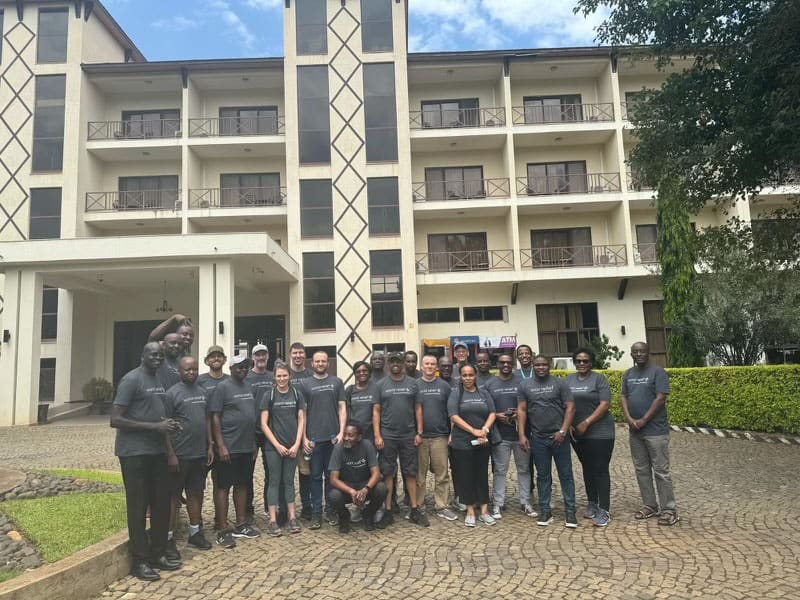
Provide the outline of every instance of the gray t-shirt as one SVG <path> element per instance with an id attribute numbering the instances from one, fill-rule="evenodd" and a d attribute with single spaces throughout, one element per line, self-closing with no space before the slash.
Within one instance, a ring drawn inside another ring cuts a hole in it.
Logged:
<path id="1" fill-rule="evenodd" d="M 657 393 L 669 394 L 670 389 L 668 376 L 665 370 L 660 366 L 650 363 L 643 368 L 635 367 L 629 369 L 623 374 L 621 392 L 627 398 L 628 411 L 632 419 L 642 418 L 654 401 Z M 654 436 L 669 435 L 669 428 L 667 419 L 666 402 L 642 429 L 637 431 L 631 429 L 631 435 Z"/>
<path id="2" fill-rule="evenodd" d="M 401 381 L 396 381 L 390 377 L 386 377 L 377 384 L 378 394 L 378 403 L 381 407 L 380 430 L 381 436 L 390 439 L 405 439 L 415 437 L 416 429 L 415 407 L 417 400 L 417 381 L 403 374 Z"/>
<path id="3" fill-rule="evenodd" d="M 156 374 L 151 374 L 141 366 L 124 375 L 117 387 L 114 404 L 127 407 L 126 417 L 132 420 L 148 422 L 159 422 L 166 417 L 165 400 L 165 391 L 161 382 Z M 162 434 L 150 431 L 131 431 L 118 428 L 116 432 L 115 449 L 115 455 L 121 457 L 164 454 L 166 450 L 164 438 Z"/>
<path id="4" fill-rule="evenodd" d="M 328 467 L 330 471 L 338 471 L 340 480 L 355 489 L 362 489 L 369 481 L 372 468 L 378 465 L 377 452 L 370 441 L 362 439 L 358 445 L 348 449 L 342 444 L 337 444 L 333 449 Z"/>
<path id="5" fill-rule="evenodd" d="M 364 438 L 371 441 L 374 437 L 372 417 L 373 415 L 373 407 L 377 400 L 378 393 L 376 384 L 369 380 L 365 389 L 358 389 L 355 384 L 348 386 L 346 392 L 346 396 L 348 411 L 348 419 L 355 421 L 358 425 Z"/>
<path id="6" fill-rule="evenodd" d="M 300 371 L 295 371 L 290 368 L 289 372 L 290 374 L 290 384 L 296 386 L 302 380 L 313 376 L 313 371 L 307 368 Z"/>
<path id="7" fill-rule="evenodd" d="M 527 419 L 533 437 L 548 438 L 553 434 L 561 429 L 565 414 L 566 402 L 572 402 L 572 392 L 564 380 L 550 375 L 543 380 L 536 378 L 523 380 L 520 384 L 518 399 L 526 401 L 527 405 Z"/>
<path id="8" fill-rule="evenodd" d="M 248 382 L 237 383 L 234 379 L 229 378 L 219 384 L 208 401 L 208 409 L 210 413 L 220 413 L 221 431 L 224 444 L 230 454 L 239 454 L 252 452 L 255 446 L 255 424 L 256 404 L 252 389 Z"/>
<path id="9" fill-rule="evenodd" d="M 458 415 L 472 427 L 478 429 L 483 427 L 490 413 L 496 412 L 494 402 L 487 390 L 480 388 L 470 392 L 457 387 L 452 390 L 447 403 L 448 417 Z M 471 441 L 477 438 L 456 425 L 452 426 L 452 448 L 457 449 L 473 449 Z"/>
<path id="10" fill-rule="evenodd" d="M 495 376 L 490 373 L 485 375 L 481 374 L 477 374 L 476 379 L 476 387 L 485 387 L 488 382 Z"/>
<path id="11" fill-rule="evenodd" d="M 298 411 L 305 410 L 305 401 L 301 393 L 291 387 L 284 394 L 276 388 L 272 388 L 262 396 L 259 405 L 259 411 L 269 411 L 268 425 L 278 442 L 288 449 L 295 443 L 298 429 Z M 274 447 L 268 440 L 264 447 L 268 451 L 275 451 Z"/>
<path id="12" fill-rule="evenodd" d="M 157 373 L 159 379 L 166 391 L 174 385 L 180 382 L 179 363 L 179 359 L 173 361 L 166 357 L 160 366 Z"/>
<path id="13" fill-rule="evenodd" d="M 577 373 L 570 374 L 566 379 L 567 384 L 572 392 L 575 408 L 575 417 L 572 424 L 577 425 L 590 416 L 596 409 L 602 400 L 610 402 L 611 394 L 607 379 L 601 374 L 592 371 L 585 379 L 581 380 Z M 603 417 L 591 425 L 586 431 L 582 438 L 587 439 L 614 439 L 615 435 L 613 417 L 609 411 Z"/>
<path id="14" fill-rule="evenodd" d="M 511 377 L 507 380 L 503 380 L 498 377 L 493 377 L 486 383 L 484 387 L 490 394 L 495 404 L 496 412 L 502 413 L 509 409 L 516 409 L 518 400 L 518 390 L 521 380 L 517 375 L 512 373 Z M 519 439 L 516 427 L 512 424 L 505 424 L 497 420 L 496 425 L 501 437 L 504 441 L 510 441 L 515 442 Z"/>
<path id="15" fill-rule="evenodd" d="M 451 391 L 450 385 L 437 376 L 433 381 L 428 382 L 421 378 L 417 382 L 417 390 L 416 402 L 422 405 L 423 417 L 423 437 L 428 438 L 448 436 L 450 432 L 450 423 L 447 411 L 447 404 Z"/>
<path id="16" fill-rule="evenodd" d="M 218 379 L 211 376 L 210 373 L 205 373 L 198 376 L 197 380 L 197 384 L 201 385 L 206 391 L 209 398 L 213 392 L 216 388 L 218 384 L 225 380 L 229 378 L 229 375 L 223 373 L 221 378 Z"/>
<path id="17" fill-rule="evenodd" d="M 304 394 L 307 415 L 306 434 L 311 441 L 329 441 L 338 435 L 340 429 L 339 414 L 339 402 L 345 402 L 344 387 L 342 381 L 337 377 L 328 374 L 323 380 L 314 376 L 301 380 L 296 388 Z"/>
<path id="18" fill-rule="evenodd" d="M 270 391 L 274 385 L 274 375 L 270 370 L 263 373 L 257 373 L 251 369 L 245 377 L 245 382 L 249 383 L 252 386 L 255 399 L 257 403 L 260 403 L 262 397 Z"/>
<path id="19" fill-rule="evenodd" d="M 182 459 L 195 459 L 207 457 L 207 391 L 196 382 L 192 386 L 179 382 L 166 391 L 166 403 L 168 415 L 180 423 L 182 430 L 172 436 L 172 444 L 176 455 Z"/>

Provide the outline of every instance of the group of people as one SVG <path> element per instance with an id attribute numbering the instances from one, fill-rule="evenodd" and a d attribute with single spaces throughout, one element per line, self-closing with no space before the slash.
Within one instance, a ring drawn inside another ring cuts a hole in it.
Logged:
<path id="1" fill-rule="evenodd" d="M 566 528 L 578 527 L 571 447 L 581 462 L 587 503 L 583 516 L 599 528 L 610 521 L 610 465 L 616 428 L 609 410 L 611 392 L 605 376 L 593 370 L 593 351 L 579 347 L 573 356 L 576 372 L 563 379 L 550 374 L 550 360 L 524 345 L 497 357 L 497 374 L 493 376 L 488 352 L 478 352 L 472 365 L 466 345 L 455 344 L 452 357 L 425 355 L 419 360 L 415 352 L 376 353 L 353 365 L 353 383 L 348 386 L 328 371 L 328 354 L 314 351 L 309 369 L 304 344 L 291 344 L 288 363 L 277 361 L 269 372 L 269 349 L 262 343 L 229 359 L 229 375 L 222 372 L 228 359 L 223 348 L 212 345 L 205 354 L 206 373 L 198 375 L 198 362 L 192 355 L 193 329 L 181 314 L 155 329 L 143 350 L 140 366 L 124 376 L 118 386 L 110 423 L 117 431 L 115 453 L 119 457 L 126 493 L 133 575 L 145 580 L 159 579 L 158 571 L 179 569 L 182 561 L 173 535 L 181 502 L 185 502 L 189 521 L 188 544 L 203 550 L 213 546 L 204 535 L 201 516 L 207 474 L 212 473 L 216 544 L 234 548 L 237 538 L 254 538 L 262 534 L 255 526 L 254 471 L 260 451 L 264 473 L 263 501 L 268 533 L 273 536 L 301 533 L 303 519 L 308 529 L 319 529 L 325 521 L 346 534 L 358 520 L 367 531 L 392 525 L 399 505 L 407 505 L 406 519 L 422 528 L 430 525 L 425 505 L 427 473 L 433 473 L 433 514 L 447 521 L 459 520 L 458 511 L 464 512 L 464 526 L 496 525 L 511 503 L 506 484 L 512 454 L 517 474 L 517 501 L 520 511 L 544 527 L 553 522 L 551 495 L 553 462 L 560 480 Z M 650 360 L 647 345 L 639 341 L 630 350 L 635 365 L 622 376 L 621 408 L 630 430 L 630 449 L 643 502 L 634 519 L 658 518 L 661 525 L 674 525 L 678 520 L 669 469 L 668 429 L 665 404 L 669 389 L 668 375 Z M 236 519 L 232 527 L 227 522 L 231 495 Z M 150 535 L 144 530 L 147 511 L 150 515 Z M 397 502 L 400 478 L 405 497 Z M 492 465 L 491 503 L 488 463 Z"/>

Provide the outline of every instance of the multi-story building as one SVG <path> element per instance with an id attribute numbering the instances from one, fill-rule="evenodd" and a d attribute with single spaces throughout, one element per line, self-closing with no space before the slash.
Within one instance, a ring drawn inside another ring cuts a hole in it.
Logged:
<path id="1" fill-rule="evenodd" d="M 214 343 L 233 350 L 240 341 L 266 340 L 279 356 L 294 339 L 336 356 L 340 374 L 375 348 L 416 348 L 446 344 L 450 336 L 473 336 L 492 347 L 524 342 L 549 355 L 566 356 L 586 337 L 602 332 L 623 348 L 643 338 L 663 357 L 666 336 L 655 275 L 655 216 L 651 191 L 640 189 L 625 164 L 636 135 L 626 119 L 640 89 L 658 85 L 663 77 L 651 62 L 631 59 L 609 48 L 421 53 L 407 52 L 407 6 L 403 0 L 285 0 L 283 58 L 148 62 L 99 1 L 0 1 L 0 271 L 4 276 L 0 369 L 7 382 L 0 389 L 0 425 L 34 422 L 38 398 L 62 402 L 81 399 L 81 385 L 94 376 L 116 381 L 135 364 L 150 330 L 173 311 L 192 316 L 197 330 L 195 354 Z M 745 220 L 758 217 L 782 198 L 776 189 L 773 199 L 755 206 L 741 200 L 730 209 Z M 696 218 L 700 226 L 725 219 L 710 209 Z"/>

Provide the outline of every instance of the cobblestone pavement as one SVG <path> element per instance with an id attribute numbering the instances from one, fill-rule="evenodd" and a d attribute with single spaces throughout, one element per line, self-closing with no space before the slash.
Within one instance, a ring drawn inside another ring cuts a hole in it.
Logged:
<path id="1" fill-rule="evenodd" d="M 358 530 L 345 537 L 326 526 L 319 532 L 304 530 L 299 536 L 242 540 L 234 551 L 215 547 L 209 552 L 184 551 L 184 569 L 163 575 L 161 582 L 145 584 L 128 577 L 113 584 L 101 597 L 118 599 L 217 598 L 296 598 L 312 594 L 315 600 L 412 597 L 416 600 L 451 598 L 528 598 L 539 592 L 554 598 L 609 598 L 632 599 L 677 598 L 800 598 L 800 506 L 796 497 L 800 447 L 681 433 L 672 434 L 673 475 L 682 522 L 672 528 L 659 527 L 654 520 L 636 522 L 630 516 L 638 506 L 638 493 L 629 457 L 626 432 L 619 430 L 612 470 L 612 523 L 606 529 L 593 528 L 585 520 L 577 530 L 568 530 L 558 521 L 544 529 L 512 509 L 493 529 L 483 526 L 468 531 L 461 522 L 447 523 L 435 517 L 429 530 L 402 522 L 385 531 L 368 533 Z M 104 425 L 52 426 L 0 430 L 0 465 L 30 467 L 71 466 L 114 469 L 113 432 Z M 573 460 L 581 506 L 580 466 Z M 559 501 L 554 503 L 556 520 L 563 516 Z"/>

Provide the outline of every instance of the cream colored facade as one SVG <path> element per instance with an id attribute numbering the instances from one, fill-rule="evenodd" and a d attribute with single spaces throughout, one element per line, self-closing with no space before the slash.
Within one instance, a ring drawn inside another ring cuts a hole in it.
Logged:
<path id="1" fill-rule="evenodd" d="M 297 55 L 295 1 L 284 7 L 284 58 L 199 61 L 147 62 L 99 2 L 4 2 L 0 100 L 0 207 L 0 266 L 3 304 L 0 366 L 9 383 L 0 390 L 0 426 L 35 422 L 42 360 L 55 360 L 54 402 L 80 400 L 82 384 L 92 377 L 115 378 L 121 345 L 146 341 L 122 339 L 125 324 L 158 321 L 169 315 L 156 310 L 166 296 L 173 311 L 193 316 L 197 329 L 195 354 L 215 342 L 235 351 L 237 319 L 265 316 L 285 326 L 269 343 L 276 353 L 298 339 L 310 347 L 334 347 L 340 375 L 374 348 L 394 344 L 421 351 L 423 340 L 458 336 L 510 336 L 541 350 L 543 325 L 537 322 L 538 306 L 594 304 L 598 330 L 624 349 L 646 336 L 643 302 L 658 299 L 653 249 L 639 239 L 637 227 L 656 223 L 651 191 L 637 191 L 624 162 L 636 140 L 626 116 L 626 93 L 658 85 L 663 77 L 649 62 L 632 62 L 607 48 L 408 54 L 405 1 L 391 1 L 392 51 L 364 53 L 361 42 L 361 1 L 326 0 L 326 53 Z M 392 63 L 394 72 L 398 160 L 371 163 L 366 158 L 363 69 L 369 63 Z M 300 164 L 297 69 L 308 64 L 327 66 L 331 156 L 329 164 Z M 63 169 L 37 172 L 31 166 L 36 76 L 66 74 Z M 332 251 L 335 264 L 335 327 L 311 331 L 304 319 L 303 254 Z M 370 251 L 401 250 L 402 323 L 374 328 L 371 307 Z M 309 179 L 332 180 L 333 236 L 301 237 L 300 181 Z M 370 236 L 366 180 L 375 177 L 397 177 L 399 233 Z M 39 65 L 36 54 L 39 10 L 65 7 L 69 13 L 66 61 Z M 281 184 L 270 202 L 241 203 L 220 201 L 223 174 L 277 173 Z M 60 239 L 30 240 L 30 189 L 61 188 Z M 227 131 L 219 109 L 231 107 L 275 107 L 275 126 L 252 136 Z M 176 177 L 178 191 L 158 195 L 157 203 L 131 207 L 120 189 L 120 177 Z M 448 246 L 444 253 L 432 251 L 430 235 L 484 233 L 486 246 L 469 254 Z M 536 247 L 530 232 L 590 228 L 589 244 Z M 41 340 L 42 286 L 58 287 L 58 333 L 55 340 Z M 155 134 L 130 135 L 127 111 L 179 111 L 161 122 Z M 482 168 L 478 183 L 435 186 L 431 169 Z M 577 163 L 585 167 L 572 178 L 530 176 L 529 165 Z M 418 309 L 458 308 L 459 322 L 418 323 Z M 448 110 L 422 115 L 423 102 L 477 100 L 478 109 Z M 502 307 L 502 318 L 466 322 L 463 307 Z M 566 97 L 567 109 L 532 109 L 536 98 Z M 725 216 L 708 210 L 697 217 L 697 226 L 721 222 Z M 750 203 L 741 200 L 730 210 L 750 220 Z M 757 208 L 759 218 L 769 212 L 769 201 Z M 774 190 L 772 202 L 779 203 L 783 190 Z"/>

